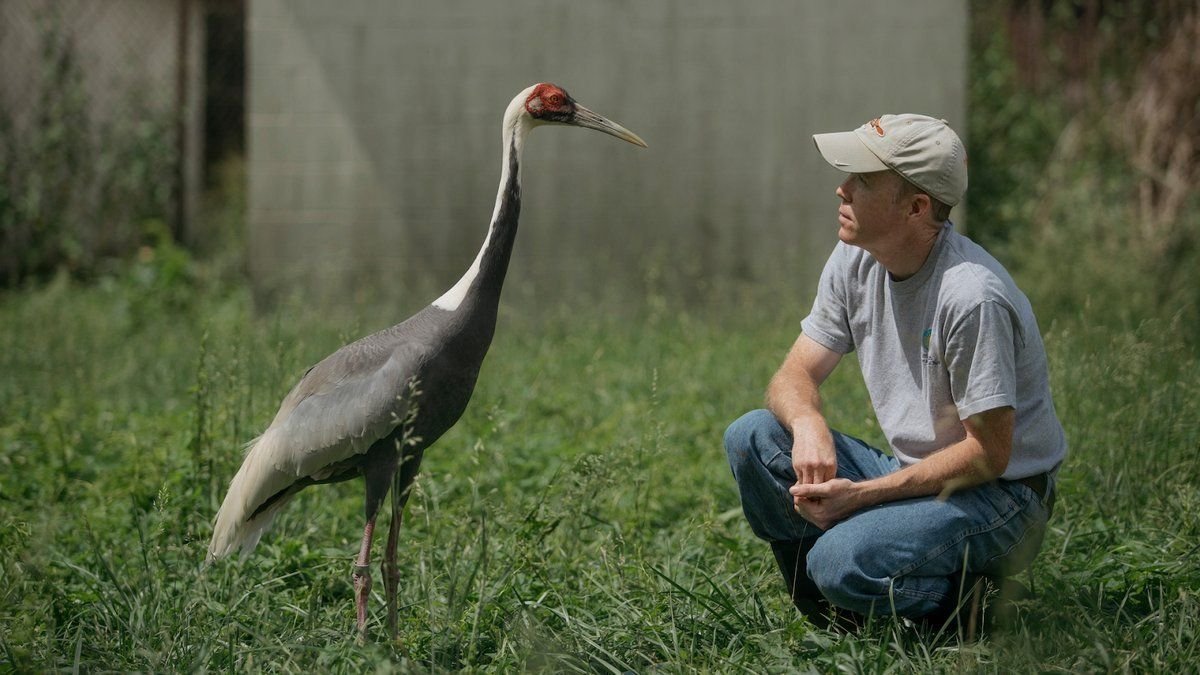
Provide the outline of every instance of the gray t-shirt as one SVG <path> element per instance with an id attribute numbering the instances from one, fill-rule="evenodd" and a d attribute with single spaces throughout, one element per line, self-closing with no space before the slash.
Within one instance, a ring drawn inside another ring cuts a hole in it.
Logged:
<path id="1" fill-rule="evenodd" d="M 910 464 L 966 437 L 961 421 L 977 413 L 1001 407 L 1015 408 L 1014 444 L 1004 479 L 1016 479 L 1055 469 L 1066 456 L 1067 443 L 1051 399 L 1044 346 L 1030 303 L 998 261 L 947 223 L 919 273 L 902 281 L 893 281 L 885 268 L 864 250 L 839 242 L 825 266 L 811 313 L 802 322 L 803 332 L 818 343 L 842 355 L 855 349 L 879 423 L 901 464 Z"/>

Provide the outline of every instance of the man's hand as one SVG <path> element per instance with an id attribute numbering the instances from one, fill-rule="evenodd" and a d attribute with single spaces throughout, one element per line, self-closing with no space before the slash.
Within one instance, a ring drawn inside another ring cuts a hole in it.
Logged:
<path id="1" fill-rule="evenodd" d="M 845 478 L 835 478 L 818 484 L 795 484 L 789 491 L 793 497 L 794 508 L 803 518 L 823 531 L 827 530 L 862 508 L 862 504 L 856 489 L 857 484 Z"/>
<path id="2" fill-rule="evenodd" d="M 879 477 L 857 482 L 837 478 L 813 484 L 798 482 L 789 489 L 796 512 L 823 531 L 868 506 L 909 498 L 943 494 L 985 483 L 1002 475 L 1010 458 L 1015 412 L 1011 407 L 1003 407 L 976 414 L 964 421 L 965 438 L 938 451 L 918 462 Z"/>
<path id="3" fill-rule="evenodd" d="M 825 420 L 818 414 L 803 418 L 792 425 L 793 442 L 792 453 L 792 466 L 799 484 L 813 484 L 822 483 L 836 477 L 837 458 L 831 434 Z"/>
<path id="4" fill-rule="evenodd" d="M 837 469 L 837 455 L 830 430 L 822 414 L 819 387 L 839 363 L 842 355 L 823 346 L 806 335 L 801 334 L 769 385 L 767 394 L 768 406 L 779 421 L 790 429 L 793 439 L 791 458 L 797 481 L 792 494 L 797 487 L 823 485 L 835 478 Z M 804 517 L 815 523 L 806 510 L 810 506 L 805 498 L 793 496 L 795 508 Z"/>

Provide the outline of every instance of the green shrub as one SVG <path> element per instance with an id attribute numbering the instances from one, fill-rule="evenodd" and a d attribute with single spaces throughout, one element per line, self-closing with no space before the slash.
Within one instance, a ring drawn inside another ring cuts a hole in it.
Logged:
<path id="1" fill-rule="evenodd" d="M 1076 3 L 1060 0 L 1046 3 L 978 3 L 973 4 L 969 139 L 971 182 L 968 200 L 971 233 L 1006 262 L 1037 306 L 1041 317 L 1078 320 L 1127 331 L 1146 320 L 1161 319 L 1179 327 L 1183 341 L 1200 348 L 1200 285 L 1194 279 L 1200 264 L 1200 199 L 1195 188 L 1200 178 L 1200 79 L 1194 54 L 1200 17 L 1193 4 L 1174 2 L 1128 5 L 1110 2 Z"/>
<path id="2" fill-rule="evenodd" d="M 60 268 L 85 279 L 103 271 L 113 259 L 127 258 L 154 237 L 159 224 L 169 220 L 175 185 L 176 157 L 173 114 L 149 107 L 135 91 L 129 94 L 117 119 L 98 122 L 84 84 L 83 65 L 56 12 L 49 9 L 42 20 L 40 66 L 35 72 L 35 93 L 27 110 L 0 110 L 0 286 L 15 286 L 28 278 L 46 278 Z"/>

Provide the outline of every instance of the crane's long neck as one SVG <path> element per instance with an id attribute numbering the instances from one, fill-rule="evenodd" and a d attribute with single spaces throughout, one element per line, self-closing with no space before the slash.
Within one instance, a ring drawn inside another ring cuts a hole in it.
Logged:
<path id="1" fill-rule="evenodd" d="M 522 116 L 515 98 L 505 116 L 503 130 L 503 151 L 502 172 L 492 219 L 483 244 L 472 265 L 453 287 L 433 303 L 434 307 L 450 312 L 488 310 L 489 315 L 495 313 L 517 233 L 521 200 L 520 161 L 525 136 L 529 129 Z"/>

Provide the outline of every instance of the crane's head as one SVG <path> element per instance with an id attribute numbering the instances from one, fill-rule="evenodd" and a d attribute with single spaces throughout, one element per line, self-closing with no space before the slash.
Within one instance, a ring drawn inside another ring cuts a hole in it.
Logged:
<path id="1" fill-rule="evenodd" d="M 645 142 L 636 134 L 580 105 L 561 87 L 548 83 L 541 83 L 531 88 L 524 102 L 524 110 L 534 124 L 562 124 L 594 129 L 642 147 L 647 147 Z"/>

